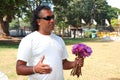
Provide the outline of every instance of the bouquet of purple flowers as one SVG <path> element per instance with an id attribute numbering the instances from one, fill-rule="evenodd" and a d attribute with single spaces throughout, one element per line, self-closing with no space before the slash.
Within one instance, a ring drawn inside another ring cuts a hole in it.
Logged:
<path id="1" fill-rule="evenodd" d="M 91 54 L 92 53 L 92 49 L 88 46 L 84 44 L 80 43 L 81 44 L 75 44 L 72 48 L 72 52 L 75 56 L 76 54 L 77 59 L 84 59 L 85 57 L 89 57 Z M 71 75 L 75 76 L 73 75 L 77 75 L 78 78 L 80 74 L 81 75 L 82 75 L 81 68 L 83 65 L 80 65 L 78 62 L 75 67 L 72 69 L 71 74 Z"/>

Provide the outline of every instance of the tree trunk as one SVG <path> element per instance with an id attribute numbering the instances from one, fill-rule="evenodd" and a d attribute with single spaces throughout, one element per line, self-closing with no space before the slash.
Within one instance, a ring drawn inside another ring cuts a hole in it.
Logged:
<path id="1" fill-rule="evenodd" d="M 2 30 L 2 35 L 5 36 L 9 36 L 9 24 L 6 20 L 5 23 L 1 18 L 0 20 L 0 26 Z"/>
<path id="2" fill-rule="evenodd" d="M 62 39 L 65 35 L 65 31 L 64 33 L 65 30 L 63 26 L 62 31 Z"/>
<path id="3" fill-rule="evenodd" d="M 76 28 L 73 33 L 74 37 L 73 37 L 75 40 L 76 36 Z"/>
<path id="4" fill-rule="evenodd" d="M 3 32 L 3 30 L 2 27 L 3 25 L 0 18 L 0 36 Z"/>

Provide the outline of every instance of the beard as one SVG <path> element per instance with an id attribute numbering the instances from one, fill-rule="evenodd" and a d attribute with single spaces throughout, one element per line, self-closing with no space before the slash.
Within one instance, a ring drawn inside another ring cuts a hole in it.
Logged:
<path id="1" fill-rule="evenodd" d="M 54 30 L 54 25 L 55 27 L 54 23 L 50 24 L 49 25 L 50 30 Z"/>

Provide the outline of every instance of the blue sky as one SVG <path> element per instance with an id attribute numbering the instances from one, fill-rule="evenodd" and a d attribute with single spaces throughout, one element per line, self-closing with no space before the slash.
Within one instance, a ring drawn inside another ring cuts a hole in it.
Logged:
<path id="1" fill-rule="evenodd" d="M 112 6 L 112 7 L 116 7 L 120 9 L 120 0 L 107 0 L 108 4 Z"/>

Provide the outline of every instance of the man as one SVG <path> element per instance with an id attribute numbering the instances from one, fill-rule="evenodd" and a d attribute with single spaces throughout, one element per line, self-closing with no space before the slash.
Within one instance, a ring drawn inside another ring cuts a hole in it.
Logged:
<path id="1" fill-rule="evenodd" d="M 55 19 L 54 21 L 54 15 L 50 8 L 51 7 L 45 6 L 40 6 L 38 7 L 37 7 L 35 12 L 34 13 L 32 24 L 33 28 L 33 32 L 25 37 L 24 37 L 20 43 L 18 50 L 18 53 L 16 67 L 16 71 L 18 75 L 29 75 L 28 80 L 64 80 L 63 73 L 63 69 L 70 69 L 74 67 L 75 67 L 76 63 L 80 62 L 82 66 L 83 63 L 83 60 L 78 60 L 76 59 L 75 61 L 71 62 L 67 60 L 68 55 L 66 50 L 65 45 L 62 39 L 62 38 L 59 37 L 52 33 L 52 31 L 54 28 Z"/>

